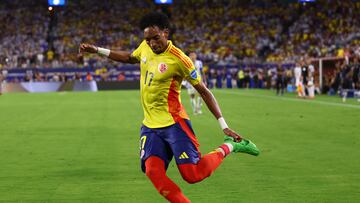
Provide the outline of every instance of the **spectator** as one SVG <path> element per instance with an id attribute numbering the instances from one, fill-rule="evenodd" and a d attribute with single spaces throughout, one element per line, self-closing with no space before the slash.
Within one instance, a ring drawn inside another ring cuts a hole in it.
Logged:
<path id="1" fill-rule="evenodd" d="M 237 84 L 238 88 L 243 88 L 244 86 L 244 79 L 245 75 L 244 77 L 244 72 L 242 68 L 240 68 L 238 72 L 238 77 Z"/>

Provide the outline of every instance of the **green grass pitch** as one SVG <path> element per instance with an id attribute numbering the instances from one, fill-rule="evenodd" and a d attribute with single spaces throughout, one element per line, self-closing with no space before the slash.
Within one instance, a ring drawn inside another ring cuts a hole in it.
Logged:
<path id="1" fill-rule="evenodd" d="M 93 93 L 86 92 L 76 93 L 9 94 L 0 96 L 0 202 L 53 202 L 76 203 L 105 202 L 146 203 L 165 202 L 139 168 L 139 130 L 143 116 L 138 91 L 108 91 Z M 211 177 L 198 184 L 190 185 L 181 179 L 173 161 L 169 167 L 168 174 L 194 203 L 261 202 L 360 202 L 360 103 L 353 98 L 342 104 L 340 97 L 320 96 L 313 101 L 297 99 L 292 94 L 277 98 L 273 91 L 225 90 L 213 90 L 214 94 L 218 100 L 229 126 L 254 142 L 262 151 L 258 158 L 243 154 L 231 154 Z M 190 115 L 203 154 L 209 152 L 222 143 L 223 136 L 218 124 L 209 111 L 204 110 L 204 114 L 199 116 Z M 184 90 L 182 96 L 187 112 L 191 113 L 188 98 Z"/>

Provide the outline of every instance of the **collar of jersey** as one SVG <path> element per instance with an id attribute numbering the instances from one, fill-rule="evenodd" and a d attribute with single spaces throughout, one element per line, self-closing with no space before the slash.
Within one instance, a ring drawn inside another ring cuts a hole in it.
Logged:
<path id="1" fill-rule="evenodd" d="M 161 53 L 165 53 L 169 51 L 173 45 L 171 40 L 166 41 L 168 42 L 168 46 L 166 50 L 163 52 Z"/>

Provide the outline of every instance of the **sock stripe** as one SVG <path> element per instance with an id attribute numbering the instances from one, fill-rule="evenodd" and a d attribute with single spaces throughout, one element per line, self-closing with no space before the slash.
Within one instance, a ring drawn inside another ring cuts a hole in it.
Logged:
<path id="1" fill-rule="evenodd" d="M 234 147 L 232 144 L 228 143 L 223 143 L 228 146 L 230 152 L 232 152 Z"/>
<path id="2" fill-rule="evenodd" d="M 231 152 L 228 145 L 225 144 L 227 143 L 223 144 L 220 146 L 218 147 L 223 150 L 225 154 L 223 155 L 226 156 L 231 153 Z"/>

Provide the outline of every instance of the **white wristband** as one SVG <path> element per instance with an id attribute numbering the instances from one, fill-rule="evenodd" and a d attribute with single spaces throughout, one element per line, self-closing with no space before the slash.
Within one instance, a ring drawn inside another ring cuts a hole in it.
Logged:
<path id="1" fill-rule="evenodd" d="M 228 128 L 228 126 L 225 121 L 223 117 L 220 117 L 218 120 L 220 125 L 223 130 L 226 128 Z"/>
<path id="2" fill-rule="evenodd" d="M 108 49 L 103 48 L 99 47 L 96 48 L 98 49 L 97 53 L 104 56 L 108 57 L 110 54 L 110 50 Z"/>

